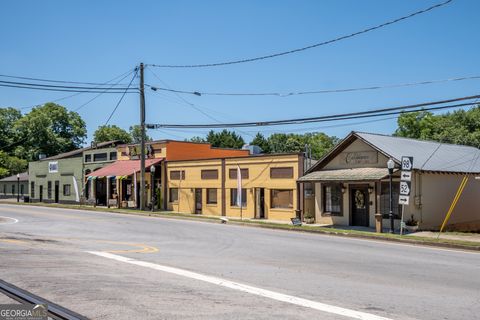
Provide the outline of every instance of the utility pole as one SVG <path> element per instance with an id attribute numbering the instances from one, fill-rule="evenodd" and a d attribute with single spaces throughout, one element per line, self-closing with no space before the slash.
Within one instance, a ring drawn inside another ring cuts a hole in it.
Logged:
<path id="1" fill-rule="evenodd" d="M 139 87 L 140 93 L 140 120 L 141 138 L 141 142 L 140 149 L 141 147 L 140 158 L 140 167 L 141 165 L 140 174 L 140 210 L 145 210 L 146 191 L 145 188 L 145 105 L 144 82 L 144 64 L 140 62 L 140 83 Z"/>

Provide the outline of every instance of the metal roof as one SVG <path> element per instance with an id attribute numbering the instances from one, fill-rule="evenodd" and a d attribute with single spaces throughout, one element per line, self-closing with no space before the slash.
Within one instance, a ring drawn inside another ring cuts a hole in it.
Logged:
<path id="1" fill-rule="evenodd" d="M 41 161 L 50 160 L 54 160 L 72 157 L 81 154 L 85 151 L 91 150 L 91 149 L 102 148 L 106 146 L 119 144 L 122 141 L 118 140 L 114 140 L 110 141 L 102 142 L 97 143 L 95 148 L 91 146 L 73 150 L 68 152 L 63 153 L 52 156 L 45 158 L 39 160 Z"/>
<path id="2" fill-rule="evenodd" d="M 402 156 L 410 156 L 414 157 L 413 169 L 428 171 L 453 172 L 464 173 L 480 173 L 480 149 L 473 147 L 428 141 L 370 133 L 358 132 L 351 133 L 387 156 L 392 158 L 399 164 Z"/>
<path id="3" fill-rule="evenodd" d="M 94 171 L 87 175 L 89 177 L 112 177 L 133 175 L 135 173 L 140 171 L 140 160 L 118 160 L 111 164 Z M 145 159 L 145 166 L 147 172 L 151 166 L 158 163 L 165 159 L 163 158 L 156 158 L 152 159 Z"/>
<path id="4" fill-rule="evenodd" d="M 319 171 L 315 171 L 307 174 L 298 179 L 298 181 L 364 181 L 379 180 L 383 178 L 388 175 L 388 168 L 353 168 L 351 169 L 323 170 Z"/>
<path id="5" fill-rule="evenodd" d="M 0 182 L 15 181 L 17 181 L 17 175 L 11 175 L 13 176 L 6 177 L 2 179 L 0 179 Z M 28 181 L 29 175 L 28 177 L 28 172 L 24 172 L 19 174 L 19 181 Z"/>

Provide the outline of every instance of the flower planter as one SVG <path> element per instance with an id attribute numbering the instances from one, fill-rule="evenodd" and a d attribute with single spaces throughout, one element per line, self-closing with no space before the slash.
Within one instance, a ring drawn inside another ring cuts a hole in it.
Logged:
<path id="1" fill-rule="evenodd" d="M 412 226 L 405 225 L 404 229 L 408 231 L 409 232 L 415 232 L 417 231 L 419 227 L 418 225 Z"/>
<path id="2" fill-rule="evenodd" d="M 304 221 L 306 224 L 313 224 L 315 222 L 315 218 L 305 218 Z"/>

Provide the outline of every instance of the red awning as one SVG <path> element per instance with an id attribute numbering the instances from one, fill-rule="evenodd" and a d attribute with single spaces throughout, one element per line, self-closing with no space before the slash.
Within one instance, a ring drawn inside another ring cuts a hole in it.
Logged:
<path id="1" fill-rule="evenodd" d="M 86 176 L 89 177 L 95 177 L 122 176 L 126 176 L 133 175 L 134 172 L 140 172 L 140 160 L 119 160 L 115 162 L 91 173 Z M 164 158 L 158 158 L 154 159 L 145 159 L 145 166 L 148 171 L 149 167 L 162 161 Z"/>

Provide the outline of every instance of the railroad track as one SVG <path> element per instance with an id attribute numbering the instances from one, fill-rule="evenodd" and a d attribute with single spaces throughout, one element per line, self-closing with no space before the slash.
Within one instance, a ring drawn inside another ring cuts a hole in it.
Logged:
<path id="1" fill-rule="evenodd" d="M 60 320 L 87 320 L 89 319 L 77 313 L 60 306 L 50 301 L 33 294 L 0 279 L 0 292 L 17 301 L 21 303 L 36 304 L 48 304 L 48 314 L 49 318 Z"/>

